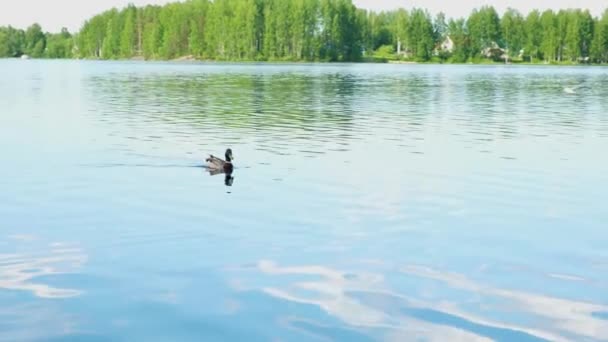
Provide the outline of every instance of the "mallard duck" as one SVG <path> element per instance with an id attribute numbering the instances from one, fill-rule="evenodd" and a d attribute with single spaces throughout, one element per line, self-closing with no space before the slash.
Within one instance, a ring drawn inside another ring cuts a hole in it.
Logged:
<path id="1" fill-rule="evenodd" d="M 232 161 L 234 160 L 232 153 L 232 149 L 228 148 L 225 153 L 225 161 L 219 158 L 211 155 L 206 160 L 209 169 L 212 170 L 217 170 L 217 171 L 221 170 L 227 173 L 231 173 L 233 169 Z"/>

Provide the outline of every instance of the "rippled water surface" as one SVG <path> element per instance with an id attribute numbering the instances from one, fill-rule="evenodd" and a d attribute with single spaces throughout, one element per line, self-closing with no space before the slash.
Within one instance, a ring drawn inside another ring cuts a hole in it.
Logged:
<path id="1" fill-rule="evenodd" d="M 187 64 L 165 63 L 1 60 L 0 67 L 0 341 L 483 341 L 601 341 L 608 337 L 608 68 L 488 66 Z M 227 146 L 233 149 L 236 167 L 229 187 L 225 175 L 212 175 L 202 166 L 209 152 L 222 156 Z"/>

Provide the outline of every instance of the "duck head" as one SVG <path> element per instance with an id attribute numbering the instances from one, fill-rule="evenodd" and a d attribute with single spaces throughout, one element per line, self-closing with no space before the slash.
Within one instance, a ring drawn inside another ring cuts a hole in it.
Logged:
<path id="1" fill-rule="evenodd" d="M 229 148 L 228 148 L 225 153 L 225 158 L 227 162 L 232 162 L 234 160 L 232 152 L 233 151 Z"/>

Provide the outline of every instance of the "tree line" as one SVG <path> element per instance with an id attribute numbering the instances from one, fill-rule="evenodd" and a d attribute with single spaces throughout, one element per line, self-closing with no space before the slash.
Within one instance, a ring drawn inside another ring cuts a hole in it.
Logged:
<path id="1" fill-rule="evenodd" d="M 25 30 L 17 29 L 10 27 L 0 27 L 0 58 L 7 57 L 19 57 L 23 55 L 27 55 L 36 58 L 69 58 L 74 57 L 74 38 L 70 32 L 66 29 L 62 29 L 60 33 L 45 33 L 39 24 L 33 24 Z"/>
<path id="2" fill-rule="evenodd" d="M 59 33 L 44 33 L 36 23 L 24 31 L 9 27 L 0 27 L 0 57 L 16 57 L 25 54 L 35 57 L 117 59 L 139 58 L 150 59 L 171 59 L 187 56 L 198 59 L 246 61 L 357 61 L 374 58 L 425 61 L 480 62 L 486 59 L 502 60 L 506 59 L 535 62 L 583 62 L 608 63 L 608 9 L 599 17 L 593 17 L 588 10 L 572 9 L 542 12 L 534 10 L 525 15 L 514 9 L 508 9 L 501 17 L 491 5 L 476 9 L 466 18 L 447 19 L 442 12 L 433 17 L 428 11 L 419 8 L 378 12 L 358 9 L 348 0 L 190 0 L 159 6 L 129 7 L 108 10 L 87 20 L 79 32 L 73 35 L 64 29 Z"/>

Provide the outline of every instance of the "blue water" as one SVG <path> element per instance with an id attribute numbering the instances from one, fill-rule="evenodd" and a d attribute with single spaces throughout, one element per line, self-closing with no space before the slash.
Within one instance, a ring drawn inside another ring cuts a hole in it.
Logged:
<path id="1" fill-rule="evenodd" d="M 600 341 L 608 338 L 608 209 L 608 68 L 590 67 L 461 66 L 340 64 L 223 64 L 0 60 L 0 341 L 504 341 Z M 211 175 L 203 166 L 207 154 L 221 155 L 228 146 L 234 151 L 235 167 L 231 186 L 225 186 L 225 175 Z"/>

